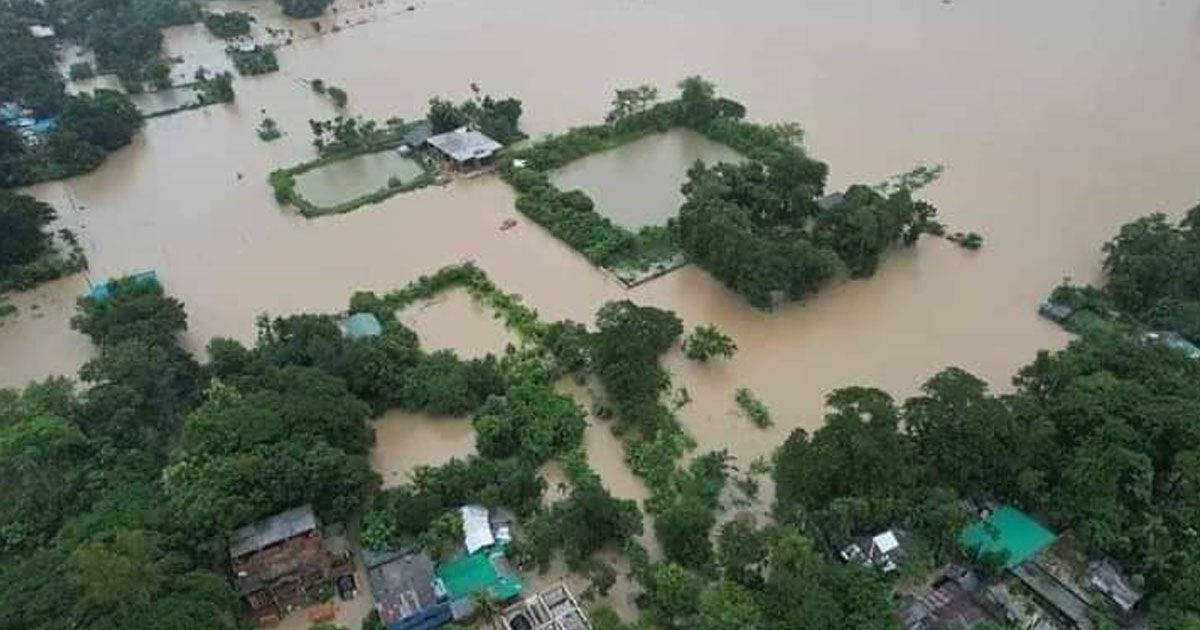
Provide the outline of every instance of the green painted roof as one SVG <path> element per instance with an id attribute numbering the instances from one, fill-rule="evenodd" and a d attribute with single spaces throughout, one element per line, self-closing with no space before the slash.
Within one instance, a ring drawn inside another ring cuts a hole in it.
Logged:
<path id="1" fill-rule="evenodd" d="M 974 523 L 965 529 L 960 536 L 961 543 L 968 549 L 980 555 L 995 552 L 1007 554 L 1005 566 L 1009 568 L 1015 567 L 1036 554 L 1055 540 L 1057 536 L 1021 510 L 1006 505 L 996 508 L 987 519 Z"/>
<path id="2" fill-rule="evenodd" d="M 457 599 L 470 596 L 486 589 L 499 601 L 505 601 L 514 597 L 522 592 L 522 584 L 517 576 L 497 569 L 493 556 L 498 560 L 503 560 L 503 551 L 494 551 L 483 550 L 463 556 L 453 561 L 440 565 L 435 572 L 451 599 Z"/>

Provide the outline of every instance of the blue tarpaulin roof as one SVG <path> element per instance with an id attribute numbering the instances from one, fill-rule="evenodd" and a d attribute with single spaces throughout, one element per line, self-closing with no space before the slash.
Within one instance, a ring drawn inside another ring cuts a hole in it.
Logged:
<path id="1" fill-rule="evenodd" d="M 31 131 L 38 132 L 47 132 L 54 129 L 56 124 L 54 118 L 43 118 L 39 119 L 36 119 L 33 124 L 28 127 Z"/>
<path id="2" fill-rule="evenodd" d="M 344 323 L 345 335 L 350 338 L 359 338 L 380 336 L 382 330 L 382 326 L 376 317 L 370 313 L 355 313 L 347 318 Z"/>
<path id="3" fill-rule="evenodd" d="M 110 279 L 105 279 L 93 285 L 86 295 L 89 298 L 100 301 L 107 300 L 111 295 L 111 284 L 115 281 Z M 130 275 L 121 279 L 131 279 L 139 283 L 143 283 L 150 282 L 157 283 L 156 271 L 151 270 Z"/>

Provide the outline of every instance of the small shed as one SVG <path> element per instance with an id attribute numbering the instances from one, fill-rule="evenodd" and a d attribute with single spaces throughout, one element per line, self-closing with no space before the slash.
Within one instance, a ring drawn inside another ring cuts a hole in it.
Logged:
<path id="1" fill-rule="evenodd" d="M 420 630 L 439 627 L 449 622 L 452 617 L 449 603 L 439 599 L 434 587 L 435 575 L 434 565 L 430 557 L 422 551 L 411 551 L 393 550 L 380 552 L 365 550 L 363 555 L 367 570 L 367 577 L 376 602 L 375 607 L 388 630 Z"/>
<path id="2" fill-rule="evenodd" d="M 34 38 L 41 39 L 48 39 L 56 37 L 56 31 L 52 26 L 46 25 L 30 25 L 28 29 L 30 33 Z"/>
<path id="3" fill-rule="evenodd" d="M 464 127 L 452 131 L 432 136 L 427 139 L 426 143 L 433 148 L 456 167 L 462 170 L 468 170 L 489 164 L 497 152 L 503 148 L 500 143 L 478 131 Z"/>
<path id="4" fill-rule="evenodd" d="M 1184 353 L 1188 358 L 1193 359 L 1200 358 L 1200 348 L 1193 344 L 1177 332 L 1169 331 L 1148 332 L 1145 336 L 1147 340 L 1160 343 L 1174 350 Z"/>
<path id="5" fill-rule="evenodd" d="M 1089 584 L 1101 593 L 1115 606 L 1123 613 L 1129 613 L 1141 599 L 1141 594 L 1133 587 L 1125 576 L 1110 560 L 1105 559 L 1089 563 L 1088 578 Z"/>
<path id="6" fill-rule="evenodd" d="M 26 116 L 26 112 L 33 113 L 18 103 L 14 102 L 5 102 L 0 105 L 0 120 L 7 124 L 15 125 L 18 120 Z"/>
<path id="7" fill-rule="evenodd" d="M 379 336 L 382 332 L 382 327 L 378 319 L 372 313 L 355 313 L 346 318 L 342 326 L 344 336 L 351 339 L 370 338 Z"/>
<path id="8" fill-rule="evenodd" d="M 826 195 L 816 200 L 816 203 L 819 209 L 823 212 L 831 211 L 842 205 L 845 200 L 844 192 L 838 191 Z"/>
<path id="9" fill-rule="evenodd" d="M 890 529 L 871 537 L 860 539 L 841 550 L 840 555 L 844 561 L 860 564 L 869 568 L 873 567 L 881 570 L 885 573 L 895 571 L 902 560 L 904 555 L 904 546 L 909 534 L 900 530 Z"/>
<path id="10" fill-rule="evenodd" d="M 105 301 L 111 297 L 112 285 L 117 280 L 109 279 L 105 279 L 91 286 L 85 297 L 99 301 Z M 158 283 L 155 271 L 151 270 L 133 274 L 118 280 L 131 280 L 138 284 Z"/>
<path id="11" fill-rule="evenodd" d="M 425 120 L 420 120 L 408 125 L 402 139 L 402 147 L 406 146 L 413 150 L 423 146 L 433 134 L 432 124 Z"/>
<path id="12" fill-rule="evenodd" d="M 488 508 L 476 505 L 468 505 L 460 508 L 463 526 L 464 543 L 468 553 L 474 553 L 481 549 L 492 546 L 496 542 L 492 532 Z"/>
<path id="13" fill-rule="evenodd" d="M 906 630 L 962 629 L 970 628 L 990 618 L 988 613 L 976 602 L 971 593 L 952 580 L 940 580 L 933 588 L 903 598 L 899 601 L 897 611 Z"/>
<path id="14" fill-rule="evenodd" d="M 1074 308 L 1066 304 L 1049 300 L 1041 303 L 1038 308 L 1038 313 L 1043 317 L 1051 321 L 1061 324 L 1070 318 L 1075 312 Z"/>

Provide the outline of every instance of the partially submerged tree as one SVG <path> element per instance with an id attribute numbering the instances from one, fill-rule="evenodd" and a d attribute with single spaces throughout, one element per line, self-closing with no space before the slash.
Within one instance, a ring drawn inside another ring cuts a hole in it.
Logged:
<path id="1" fill-rule="evenodd" d="M 617 89 L 612 103 L 612 110 L 606 115 L 605 122 L 612 123 L 632 115 L 644 112 L 650 108 L 659 98 L 658 89 L 650 85 L 643 84 L 633 88 L 623 89 Z"/>
<path id="2" fill-rule="evenodd" d="M 683 348 L 686 357 L 693 360 L 704 362 L 713 357 L 731 358 L 737 350 L 737 344 L 714 325 L 695 327 L 691 333 L 684 339 Z"/>

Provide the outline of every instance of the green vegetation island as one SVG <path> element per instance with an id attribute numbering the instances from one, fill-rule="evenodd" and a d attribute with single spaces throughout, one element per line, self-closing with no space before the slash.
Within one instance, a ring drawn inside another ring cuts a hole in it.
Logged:
<path id="1" fill-rule="evenodd" d="M 944 234 L 932 205 L 912 198 L 912 191 L 930 180 L 904 181 L 890 190 L 854 185 L 842 193 L 824 196 L 828 166 L 808 156 L 800 144 L 803 134 L 798 124 L 764 125 L 745 121 L 746 108 L 734 100 L 717 96 L 714 84 L 691 76 L 679 83 L 680 95 L 676 100 L 658 102 L 658 91 L 650 86 L 618 90 L 605 124 L 574 128 L 507 154 L 500 172 L 518 193 L 516 207 L 599 266 L 609 270 L 628 287 L 639 284 L 691 260 L 756 307 L 767 308 L 814 293 L 841 273 L 857 278 L 872 276 L 888 248 L 914 244 L 922 233 Z M 551 181 L 550 172 L 580 158 L 676 128 L 692 129 L 748 158 L 739 164 L 694 165 L 683 188 L 685 200 L 676 218 L 661 226 L 649 226 L 634 232 L 618 226 L 596 209 L 591 198 L 581 190 L 561 191 Z"/>
<path id="2" fill-rule="evenodd" d="M 321 523 L 361 523 L 359 542 L 367 552 L 417 548 L 450 580 L 466 569 L 454 552 L 471 505 L 512 514 L 511 540 L 488 551 L 525 571 L 544 570 L 557 558 L 591 581 L 585 596 L 603 596 L 618 578 L 601 551 L 627 557 L 641 619 L 627 624 L 604 606 L 588 611 L 594 628 L 894 629 L 917 610 L 928 587 L 953 600 L 983 628 L 1009 628 L 1004 614 L 1076 615 L 1098 628 L 1149 620 L 1161 628 L 1189 628 L 1200 622 L 1196 557 L 1200 557 L 1200 430 L 1190 412 L 1200 404 L 1200 360 L 1142 331 L 1170 326 L 1194 340 L 1187 306 L 1200 256 L 1193 229 L 1200 205 L 1177 227 L 1158 215 L 1132 222 L 1105 246 L 1105 285 L 1072 290 L 1112 317 L 1103 325 L 1083 326 L 1066 349 L 1039 352 L 1001 395 L 962 368 L 945 368 L 904 401 L 878 389 L 856 386 L 830 392 L 823 427 L 792 432 L 767 461 L 740 475 L 726 451 L 699 452 L 664 398 L 672 386 L 661 357 L 679 344 L 684 328 L 675 313 L 623 300 L 602 305 L 591 324 L 546 321 L 470 262 L 448 267 L 389 293 L 355 293 L 344 313 L 261 317 L 255 344 L 213 338 L 201 363 L 177 344 L 188 320 L 183 305 L 154 280 L 118 279 L 80 302 L 72 325 L 99 348 L 74 381 L 57 377 L 0 395 L 0 628 L 244 628 L 261 608 L 240 598 L 230 573 L 229 538 L 254 522 L 306 506 Z M 368 461 L 375 418 L 388 408 L 428 412 L 444 422 L 472 422 L 476 454 L 418 470 L 408 482 L 384 490 Z M 501 354 L 466 361 L 450 351 L 426 351 L 396 313 L 452 289 L 463 290 L 502 321 L 516 340 Z M 650 490 L 642 505 L 610 495 L 588 464 L 583 440 L 587 411 L 554 385 L 566 376 L 596 384 L 597 409 L 623 443 L 626 462 Z M 1027 592 L 1071 557 L 1095 578 L 1054 605 Z M 685 343 L 697 361 L 731 355 L 736 345 L 717 330 L 701 327 Z M 762 474 L 774 481 L 774 501 L 766 519 L 726 509 L 755 502 Z M 563 496 L 547 504 L 541 466 L 555 461 L 565 473 Z M 771 415 L 749 390 L 739 390 L 738 403 L 756 423 L 767 424 Z M 471 603 L 475 622 L 495 620 L 500 603 L 481 595 Z M 656 562 L 638 540 L 648 528 L 662 549 Z M 22 202 L 34 219 L 24 232 L 32 235 L 45 212 Z M 329 586 L 310 595 L 317 600 L 335 596 Z M 386 627 L 375 615 L 362 628 Z"/>
<path id="3" fill-rule="evenodd" d="M 397 194 L 423 188 L 461 173 L 470 175 L 485 172 L 494 165 L 494 156 L 503 151 L 502 147 L 525 139 L 519 128 L 519 120 L 522 113 L 521 101 L 513 98 L 495 99 L 487 95 L 456 105 L 439 97 L 431 99 L 426 118 L 410 122 L 394 117 L 381 124 L 375 121 L 339 115 L 331 120 L 309 121 L 318 158 L 274 171 L 267 177 L 277 203 L 293 206 L 305 218 L 346 213 L 384 200 Z M 415 163 L 421 173 L 406 180 L 394 175 L 380 188 L 363 192 L 338 204 L 322 206 L 308 199 L 298 190 L 297 177 L 317 169 L 362 156 L 394 151 L 400 158 Z M 308 82 L 316 93 L 329 95 L 339 109 L 344 107 L 348 97 L 344 91 L 319 79 Z M 454 153 L 456 147 L 473 141 L 482 153 L 468 151 L 466 158 Z M 438 141 L 444 138 L 448 139 L 449 149 Z"/>

